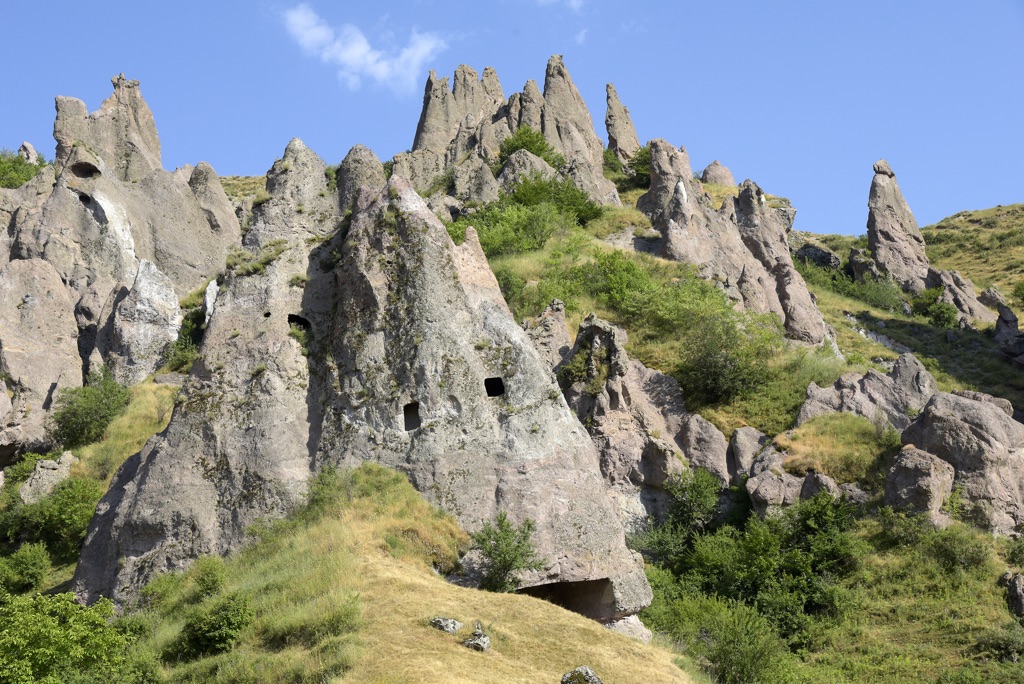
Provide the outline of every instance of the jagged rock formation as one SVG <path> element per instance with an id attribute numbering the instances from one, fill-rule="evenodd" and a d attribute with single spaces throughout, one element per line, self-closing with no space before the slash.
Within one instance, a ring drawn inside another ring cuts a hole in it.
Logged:
<path id="1" fill-rule="evenodd" d="M 24 160 L 30 164 L 37 164 L 39 161 L 39 155 L 32 144 L 24 140 L 18 149 L 17 154 Z"/>
<path id="2" fill-rule="evenodd" d="M 891 372 L 884 374 L 870 368 L 863 376 L 853 372 L 845 374 L 837 380 L 832 387 L 822 388 L 812 381 L 807 389 L 807 397 L 799 412 L 796 422 L 797 427 L 813 417 L 835 412 L 850 412 L 873 421 L 883 420 L 897 430 L 904 430 L 911 422 L 910 414 L 920 411 L 937 389 L 934 378 L 912 354 L 905 353 L 898 358 Z"/>
<path id="3" fill-rule="evenodd" d="M 167 431 L 155 436 L 117 472 L 93 519 L 76 574 L 75 589 L 89 602 L 104 594 L 122 603 L 135 594 L 153 573 L 185 567 L 199 554 L 228 552 L 243 542 L 245 527 L 260 518 L 282 516 L 300 500 L 312 471 L 322 413 L 321 402 L 328 371 L 320 366 L 313 374 L 302 344 L 328 343 L 336 288 L 328 254 L 336 245 L 324 240 L 336 230 L 335 201 L 328 196 L 323 162 L 296 138 L 267 175 L 270 199 L 257 207 L 244 245 L 255 261 L 266 261 L 263 270 L 229 272 L 222 283 L 197 361 Z M 310 251 L 307 241 L 321 245 Z"/>
<path id="4" fill-rule="evenodd" d="M 833 479 L 823 474 L 811 471 L 802 476 L 789 473 L 783 467 L 783 454 L 778 451 L 766 435 L 753 428 L 745 427 L 735 431 L 729 445 L 729 462 L 734 474 L 733 484 L 745 487 L 755 513 L 762 517 L 775 513 L 784 507 L 812 498 L 820 492 L 825 491 L 837 498 L 844 494 Z"/>
<path id="5" fill-rule="evenodd" d="M 19 497 L 23 503 L 28 504 L 36 503 L 52 492 L 58 485 L 69 477 L 71 468 L 77 460 L 70 451 L 65 451 L 58 460 L 42 459 L 36 462 L 32 473 L 19 489 Z"/>
<path id="6" fill-rule="evenodd" d="M 838 270 L 842 264 L 841 258 L 825 245 L 819 241 L 811 234 L 793 231 L 788 236 L 788 241 L 791 253 L 795 260 L 813 264 L 821 268 L 832 270 Z"/>
<path id="7" fill-rule="evenodd" d="M 1000 350 L 1011 362 L 1015 367 L 1024 368 L 1024 336 L 1020 333 L 1018 325 L 1018 318 L 1010 308 L 1004 304 L 998 304 L 999 315 L 995 327 L 995 338 L 1000 346 Z"/>
<path id="8" fill-rule="evenodd" d="M 534 345 L 542 357 L 552 369 L 557 369 L 568 357 L 572 349 L 573 343 L 568 330 L 565 315 L 565 305 L 562 301 L 555 299 L 537 319 L 524 321 L 523 326 Z"/>
<path id="9" fill-rule="evenodd" d="M 736 185 L 732 172 L 717 160 L 715 160 L 705 168 L 701 175 L 701 182 L 705 183 L 730 186 Z"/>
<path id="10" fill-rule="evenodd" d="M 136 382 L 158 366 L 163 348 L 176 337 L 180 319 L 176 301 L 220 272 L 229 248 L 241 239 L 238 221 L 213 169 L 206 162 L 170 173 L 161 169 L 160 146 L 152 114 L 142 97 L 137 83 L 120 76 L 113 79 L 114 93 L 91 115 L 82 101 L 73 98 L 57 97 L 54 135 L 58 145 L 54 167 L 16 191 L 0 191 L 0 262 L 38 260 L 48 262 L 71 301 L 70 325 L 77 327 L 77 383 L 86 372 L 111 364 L 122 381 Z M 29 442 L 9 444 L 11 449 L 29 449 Z M 12 300 L 0 300 L 0 310 L 17 304 Z"/>
<path id="11" fill-rule="evenodd" d="M 73 315 L 74 303 L 53 267 L 39 258 L 9 262 L 0 272 L 0 392 L 5 400 L 0 410 L 0 466 L 7 465 L 20 451 L 29 450 L 45 453 L 50 446 L 45 427 L 45 416 L 61 389 L 81 386 L 83 378 L 77 344 L 78 332 Z M 8 391 L 14 395 L 8 400 Z"/>
<path id="12" fill-rule="evenodd" d="M 515 151 L 509 157 L 497 178 L 501 191 L 509 192 L 517 185 L 530 176 L 538 175 L 546 179 L 550 179 L 556 176 L 557 172 L 544 160 L 525 149 Z"/>
<path id="13" fill-rule="evenodd" d="M 616 156 L 623 165 L 627 164 L 640 149 L 641 147 L 629 110 L 621 102 L 613 84 L 609 83 L 606 86 L 606 108 L 605 125 L 608 138 L 608 147 Z"/>
<path id="14" fill-rule="evenodd" d="M 974 517 L 998 534 L 1014 534 L 1019 532 L 1024 521 L 1024 484 L 1019 476 L 1024 466 L 1024 426 L 1007 414 L 1006 407 L 979 393 L 983 400 L 939 392 L 933 395 L 917 418 L 903 433 L 902 441 L 949 463 L 955 471 L 955 484 L 961 487 L 965 498 L 972 506 Z"/>
<path id="15" fill-rule="evenodd" d="M 566 175 L 597 202 L 620 204 L 614 184 L 604 178 L 602 173 L 603 147 L 593 128 L 592 119 L 560 56 L 556 55 L 548 61 L 543 94 L 534 81 L 528 81 L 523 91 L 505 99 L 495 71 L 488 66 L 479 80 L 476 71 L 465 65 L 457 67 L 450 90 L 447 77 L 440 78 L 432 70 L 426 82 L 423 107 L 411 151 L 394 157 L 394 173 L 410 180 L 417 189 L 437 191 L 439 180 L 450 172 L 459 183 L 454 196 L 482 202 L 496 197 L 496 187 L 490 167 L 497 161 L 501 141 L 524 125 L 544 133 L 546 141 L 570 163 Z M 477 188 L 482 190 L 482 196 L 474 195 Z M 446 195 L 449 188 L 440 188 Z"/>
<path id="16" fill-rule="evenodd" d="M 241 544 L 245 525 L 258 518 L 282 515 L 297 502 L 311 473 L 326 465 L 354 465 L 370 459 L 405 472 L 419 490 L 474 530 L 502 509 L 516 522 L 529 517 L 536 522 L 535 542 L 546 567 L 523 578 L 526 590 L 603 621 L 634 615 L 651 600 L 641 562 L 625 548 L 624 535 L 602 483 L 596 450 L 566 406 L 546 366 L 511 316 L 472 230 L 458 249 L 406 180 L 394 176 L 380 192 L 361 191 L 350 222 L 334 236 L 333 199 L 320 197 L 325 185 L 322 162 L 299 141 L 293 141 L 267 178 L 271 200 L 259 207 L 245 243 L 253 252 L 284 249 L 261 273 L 229 276 L 223 285 L 182 405 L 168 428 L 118 472 L 92 523 L 74 588 L 87 600 L 109 594 L 123 603 L 156 571 L 183 567 L 200 553 L 227 551 Z M 309 255 L 303 244 L 324 241 Z M 308 357 L 295 337 L 306 340 Z"/>
<path id="17" fill-rule="evenodd" d="M 708 197 L 693 179 L 687 154 L 684 148 L 676 149 L 663 139 L 650 142 L 651 156 L 651 188 L 637 201 L 637 207 L 651 218 L 653 226 L 662 233 L 661 252 L 665 257 L 697 265 L 701 276 L 716 282 L 735 303 L 753 311 L 776 314 L 783 321 L 788 337 L 812 344 L 822 343 L 826 335 L 825 325 L 802 278 L 794 268 L 786 237 L 793 217 L 786 211 L 776 211 L 756 183 L 744 181 L 737 198 L 727 198 L 720 211 L 715 210 Z"/>
<path id="18" fill-rule="evenodd" d="M 925 243 L 916 221 L 897 183 L 894 172 L 885 160 L 880 160 L 874 164 L 874 174 L 869 195 L 869 209 L 867 225 L 868 245 L 874 263 L 882 276 L 891 278 L 906 291 L 916 293 L 928 288 L 943 287 L 943 292 L 939 300 L 955 306 L 962 314 L 965 326 L 972 320 L 994 322 L 996 315 L 978 300 L 972 283 L 955 271 L 940 271 L 931 267 L 925 252 Z M 862 270 L 854 275 L 859 280 L 869 275 Z"/>

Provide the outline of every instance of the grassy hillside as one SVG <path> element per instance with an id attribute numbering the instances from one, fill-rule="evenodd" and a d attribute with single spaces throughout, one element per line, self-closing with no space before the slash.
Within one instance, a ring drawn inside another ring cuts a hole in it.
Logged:
<path id="1" fill-rule="evenodd" d="M 1024 203 L 974 211 L 963 211 L 922 229 L 927 246 L 926 251 L 932 264 L 941 269 L 957 270 L 971 279 L 979 291 L 995 285 L 1005 294 L 1009 294 L 1015 284 L 1024 281 Z"/>

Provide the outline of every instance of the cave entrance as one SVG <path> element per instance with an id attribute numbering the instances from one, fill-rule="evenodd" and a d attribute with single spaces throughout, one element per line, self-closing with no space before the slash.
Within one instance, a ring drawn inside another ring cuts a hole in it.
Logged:
<path id="1" fill-rule="evenodd" d="M 100 170 L 93 164 L 86 162 L 76 162 L 70 167 L 70 171 L 78 178 L 87 179 L 96 177 L 102 174 Z"/>
<path id="2" fill-rule="evenodd" d="M 536 585 L 520 589 L 518 593 L 525 594 L 539 598 L 593 619 L 604 619 L 609 617 L 609 610 L 615 603 L 611 581 L 607 578 Z"/>
<path id="3" fill-rule="evenodd" d="M 410 402 L 404 406 L 403 412 L 404 418 L 404 427 L 406 431 L 412 431 L 421 427 L 421 420 L 419 410 L 420 406 L 418 402 Z"/>
<path id="4" fill-rule="evenodd" d="M 492 377 L 490 378 L 486 378 L 484 382 L 486 392 L 488 397 L 498 397 L 504 395 L 506 390 L 502 377 Z"/>

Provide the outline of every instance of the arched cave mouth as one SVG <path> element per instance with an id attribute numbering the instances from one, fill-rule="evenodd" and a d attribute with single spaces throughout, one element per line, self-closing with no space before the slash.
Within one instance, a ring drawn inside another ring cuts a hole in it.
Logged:
<path id="1" fill-rule="evenodd" d="M 410 402 L 405 405 L 403 409 L 404 428 L 407 432 L 416 430 L 421 427 L 420 407 L 419 402 Z"/>
<path id="2" fill-rule="evenodd" d="M 520 589 L 518 593 L 529 595 L 555 604 L 592 619 L 606 619 L 610 617 L 609 611 L 615 604 L 612 585 L 609 578 L 572 582 L 559 582 L 532 586 Z"/>
<path id="3" fill-rule="evenodd" d="M 82 205 L 88 208 L 91 208 L 93 202 L 92 197 L 87 194 L 83 193 L 78 193 L 77 196 Z"/>
<path id="4" fill-rule="evenodd" d="M 80 161 L 71 165 L 70 170 L 72 174 L 79 178 L 88 179 L 97 177 L 102 174 L 97 167 L 89 162 Z"/>
<path id="5" fill-rule="evenodd" d="M 287 317 L 288 324 L 296 326 L 308 332 L 311 328 L 310 322 L 305 318 L 296 314 L 289 314 Z M 269 311 L 264 315 L 269 317 Z"/>

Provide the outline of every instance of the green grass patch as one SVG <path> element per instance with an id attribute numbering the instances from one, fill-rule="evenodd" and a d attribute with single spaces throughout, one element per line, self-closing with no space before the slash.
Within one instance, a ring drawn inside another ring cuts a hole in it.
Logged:
<path id="1" fill-rule="evenodd" d="M 259 252 L 254 253 L 243 248 L 234 247 L 228 254 L 226 260 L 226 269 L 237 276 L 244 276 L 264 273 L 267 266 L 277 259 L 288 247 L 287 241 L 283 239 L 276 239 L 263 246 Z"/>
<path id="2" fill-rule="evenodd" d="M 259 197 L 265 196 L 269 199 L 269 195 L 266 190 L 266 176 L 221 176 L 220 181 L 222 186 L 229 199 L 238 202 L 243 200 L 249 198 L 254 200 Z"/>
<path id="3" fill-rule="evenodd" d="M 777 436 L 774 442 L 778 448 L 787 452 L 783 467 L 793 474 L 802 475 L 811 470 L 828 475 L 840 483 L 851 482 L 865 482 L 875 491 L 881 491 L 886 476 L 901 445 L 899 432 L 886 425 L 877 425 L 865 418 L 851 413 L 834 413 L 813 418 L 794 430 Z"/>

